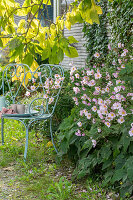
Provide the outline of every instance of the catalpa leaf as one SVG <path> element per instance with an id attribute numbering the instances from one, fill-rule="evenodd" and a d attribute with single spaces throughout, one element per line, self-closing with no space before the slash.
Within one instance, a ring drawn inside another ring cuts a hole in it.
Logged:
<path id="1" fill-rule="evenodd" d="M 66 20 L 65 23 L 66 28 L 69 30 L 71 29 L 71 25 L 70 21 Z"/>
<path id="2" fill-rule="evenodd" d="M 70 44 L 74 43 L 78 43 L 78 42 L 73 36 L 69 36 L 68 39 Z"/>
<path id="3" fill-rule="evenodd" d="M 28 65 L 31 66 L 33 62 L 33 57 L 31 53 L 27 53 L 23 60 L 23 63 Z"/>
<path id="4" fill-rule="evenodd" d="M 15 48 L 20 46 L 22 43 L 18 38 L 14 38 L 10 41 L 9 48 L 10 46 L 10 51 L 14 50 Z"/>
<path id="5" fill-rule="evenodd" d="M 32 1 L 33 0 L 25 0 L 22 7 L 26 7 L 30 6 L 30 5 Z"/>
<path id="6" fill-rule="evenodd" d="M 21 16 L 27 16 L 28 12 L 29 14 L 30 8 L 21 8 L 23 9 L 18 9 L 16 15 Z"/>
<path id="7" fill-rule="evenodd" d="M 95 9 L 91 9 L 90 13 L 90 17 L 92 20 L 94 22 L 98 24 L 100 24 L 98 15 L 96 10 Z"/>
<path id="8" fill-rule="evenodd" d="M 3 47 L 3 44 L 1 38 L 0 39 L 0 47 Z"/>
<path id="9" fill-rule="evenodd" d="M 50 48 L 45 48 L 42 53 L 42 60 L 43 60 L 47 59 L 50 55 L 51 51 Z"/>
<path id="10" fill-rule="evenodd" d="M 102 10 L 100 6 L 95 6 L 95 8 L 97 12 L 97 14 L 102 14 Z"/>
<path id="11" fill-rule="evenodd" d="M 69 48 L 64 50 L 64 51 L 66 55 L 67 56 L 71 58 L 78 57 L 78 53 L 76 49 L 77 48 L 71 47 L 67 47 Z"/>
<path id="12" fill-rule="evenodd" d="M 60 62 L 63 60 L 64 56 L 63 50 L 60 48 L 59 47 L 58 56 Z"/>
<path id="13" fill-rule="evenodd" d="M 20 7 L 19 3 L 18 3 L 13 0 L 6 0 L 6 4 L 8 4 L 8 6 L 16 8 L 16 7 Z"/>
<path id="14" fill-rule="evenodd" d="M 43 0 L 43 3 L 49 5 L 51 5 L 51 1 L 49 0 Z"/>
<path id="15" fill-rule="evenodd" d="M 19 47 L 18 45 L 13 51 L 10 52 L 11 59 L 10 57 L 10 62 L 14 61 L 18 56 L 22 55 L 24 47 L 24 44 L 20 43 Z"/>
<path id="16" fill-rule="evenodd" d="M 30 67 L 32 71 L 35 71 L 38 67 L 39 66 L 37 62 L 33 59 L 33 61 L 31 67 Z M 37 78 L 37 74 L 35 74 L 36 79 Z"/>

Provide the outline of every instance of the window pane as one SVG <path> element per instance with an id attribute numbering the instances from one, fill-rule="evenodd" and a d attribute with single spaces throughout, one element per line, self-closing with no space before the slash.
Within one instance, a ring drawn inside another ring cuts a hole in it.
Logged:
<path id="1" fill-rule="evenodd" d="M 38 19 L 42 20 L 41 21 L 41 25 L 44 26 L 49 26 L 50 23 L 53 22 L 53 0 L 51 0 L 51 5 L 45 5 L 44 3 L 43 8 L 44 9 L 40 9 L 38 17 Z"/>

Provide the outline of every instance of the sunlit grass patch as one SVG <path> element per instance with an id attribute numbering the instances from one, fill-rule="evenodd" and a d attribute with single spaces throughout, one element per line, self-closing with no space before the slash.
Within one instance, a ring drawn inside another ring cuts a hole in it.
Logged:
<path id="1" fill-rule="evenodd" d="M 23 156 L 25 145 L 25 127 L 19 122 L 15 120 L 5 120 L 4 127 L 4 140 L 5 142 L 3 146 L 0 140 L 0 165 L 3 166 L 13 161 L 22 162 L 23 162 Z M 46 147 L 47 143 L 48 143 L 50 138 L 45 138 L 38 130 L 38 135 L 34 130 L 30 130 L 29 133 L 29 142 L 28 147 L 27 162 L 40 162 L 43 158 L 43 161 L 45 157 L 48 158 L 48 153 L 50 153 L 49 150 L 52 151 L 54 151 L 53 147 Z M 0 139 L 1 141 L 1 136 Z M 1 126 L 0 128 L 1 130 Z M 45 155 L 46 153 L 46 157 Z"/>

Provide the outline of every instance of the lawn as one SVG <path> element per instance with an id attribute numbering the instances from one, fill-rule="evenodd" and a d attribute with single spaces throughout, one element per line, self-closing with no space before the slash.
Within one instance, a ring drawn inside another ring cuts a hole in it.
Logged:
<path id="1" fill-rule="evenodd" d="M 17 199 L 32 200 L 36 199 L 38 200 L 49 199 L 68 200 L 75 199 L 73 200 L 96 199 L 102 200 L 109 199 L 117 199 L 117 194 L 108 191 L 108 189 L 103 189 L 100 183 L 94 182 L 90 178 L 85 178 L 79 181 L 72 181 L 72 174 L 74 166 L 66 157 L 65 161 L 59 163 L 58 158 L 56 154 L 48 136 L 46 137 L 39 133 L 41 132 L 36 133 L 34 130 L 30 130 L 28 154 L 26 163 L 24 163 L 23 158 L 24 147 L 25 141 L 25 135 L 24 128 L 19 121 L 7 120 L 9 121 L 5 121 L 5 143 L 4 147 L 0 142 L 0 199 L 3 200 Z"/>

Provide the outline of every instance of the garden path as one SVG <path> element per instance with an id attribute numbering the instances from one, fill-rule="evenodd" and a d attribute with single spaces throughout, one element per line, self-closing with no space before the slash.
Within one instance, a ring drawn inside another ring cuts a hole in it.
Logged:
<path id="1" fill-rule="evenodd" d="M 26 196 L 23 196 L 23 192 L 25 187 L 21 185 L 20 184 L 20 183 L 16 178 L 17 175 L 15 170 L 14 167 L 15 166 L 14 163 L 11 163 L 10 166 L 3 168 L 0 167 L 0 200 L 17 200 L 15 199 L 20 200 L 18 199 L 25 200 L 34 200 L 38 198 L 34 196 L 31 196 L 31 194 Z"/>

